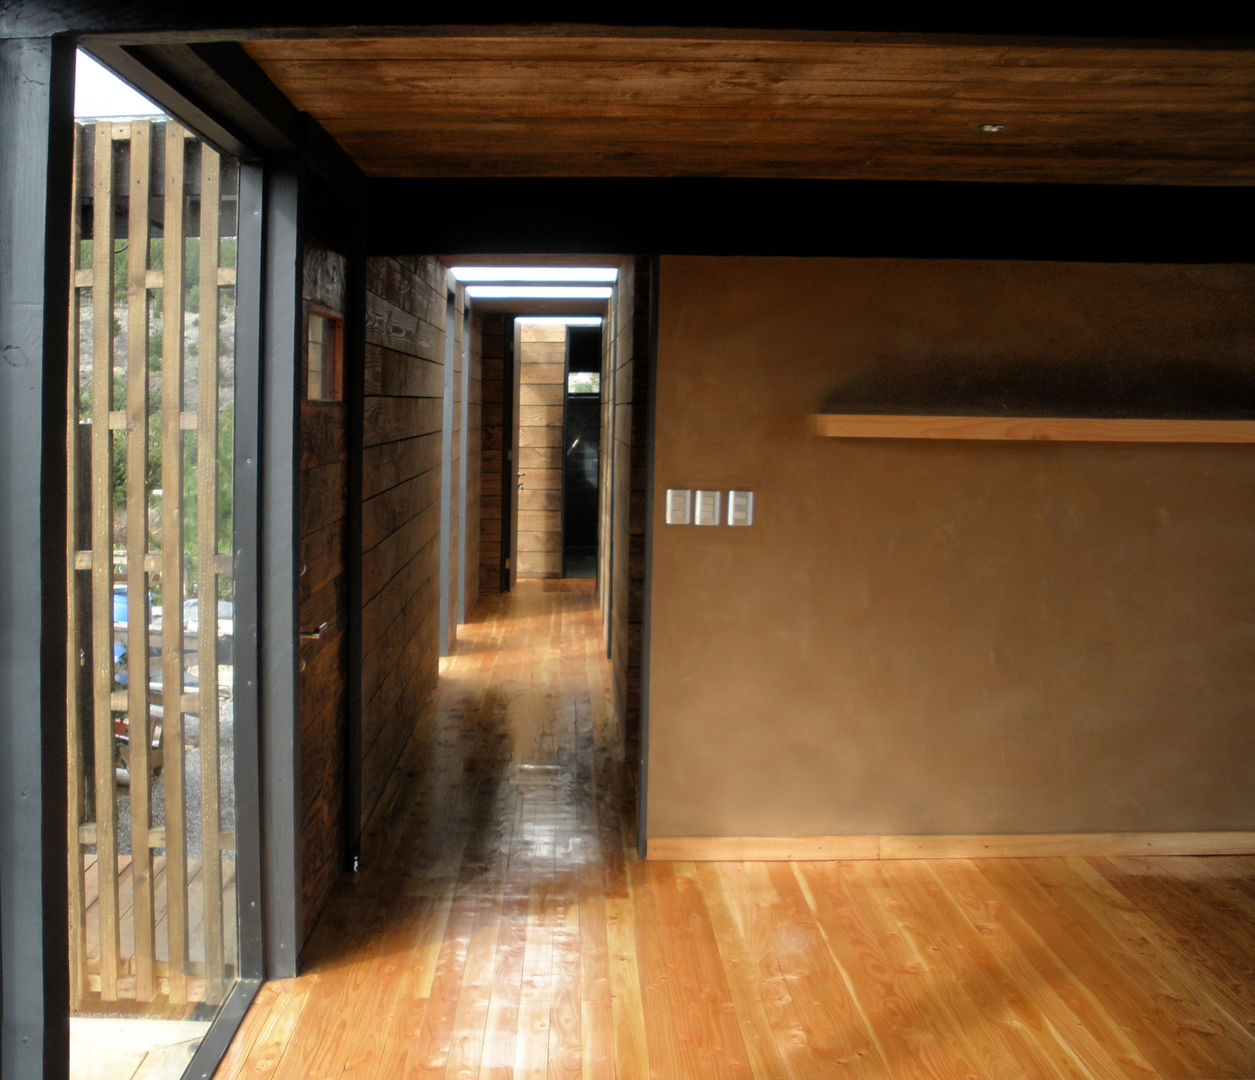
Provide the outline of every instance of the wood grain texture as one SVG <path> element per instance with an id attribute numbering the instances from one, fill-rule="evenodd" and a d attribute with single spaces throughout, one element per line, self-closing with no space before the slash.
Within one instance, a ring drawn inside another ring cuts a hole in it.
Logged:
<path id="1" fill-rule="evenodd" d="M 438 691 L 412 725 L 367 832 L 362 874 L 339 882 L 311 940 L 302 977 L 269 986 L 254 1006 L 217 1077 L 477 1077 L 492 1076 L 858 1078 L 1042 1077 L 1057 1080 L 1255 1076 L 1255 858 L 1250 855 L 708 862 L 635 860 L 633 792 L 590 582 L 526 581 L 511 594 L 482 597 L 443 668 Z"/>
<path id="2" fill-rule="evenodd" d="M 616 708 L 623 719 L 628 762 L 636 762 L 640 755 L 642 632 L 644 618 L 645 534 L 650 373 L 651 369 L 650 296 L 653 263 L 649 258 L 638 257 L 622 261 L 612 315 L 613 329 L 606 337 L 608 344 L 604 384 L 610 391 L 603 395 L 606 429 L 602 443 L 613 451 L 602 456 L 607 470 L 600 489 L 608 496 L 602 525 L 613 540 L 606 555 L 605 578 L 610 584 L 608 632 L 612 656 Z"/>
<path id="3" fill-rule="evenodd" d="M 517 435 L 519 451 L 515 526 L 517 531 L 518 574 L 527 577 L 560 577 L 562 572 L 562 469 L 566 326 L 522 321 L 519 328 Z"/>
<path id="4" fill-rule="evenodd" d="M 1032 417 L 848 414 L 823 413 L 812 416 L 812 426 L 816 434 L 826 437 L 1022 441 L 1165 443 L 1255 443 L 1255 420 L 1148 419 L 1113 419 L 1074 417 Z"/>
<path id="5" fill-rule="evenodd" d="M 381 176 L 602 175 L 788 176 L 894 180 L 971 180 L 1247 184 L 1255 171 L 1246 134 L 1255 115 L 1255 61 L 1250 47 L 1194 48 L 1137 43 L 856 39 L 810 34 L 808 40 L 724 40 L 696 34 L 664 37 L 639 33 L 612 37 L 589 34 L 306 39 L 258 41 L 245 46 L 279 88 L 326 127 L 369 174 Z"/>
<path id="6" fill-rule="evenodd" d="M 300 601 L 300 711 L 298 769 L 301 827 L 299 932 L 302 942 L 308 937 L 343 863 L 347 839 L 344 817 L 347 782 L 348 617 L 345 553 L 348 547 L 348 474 L 347 411 L 343 401 L 302 401 L 300 416 L 299 528 L 302 560 L 298 581 Z M 343 313 L 345 261 L 342 255 L 311 244 L 304 255 L 303 298 L 307 316 L 311 303 Z"/>
<path id="7" fill-rule="evenodd" d="M 480 398 L 481 410 L 479 578 L 480 592 L 495 593 L 500 590 L 502 562 L 501 540 L 502 532 L 502 466 L 504 442 L 504 417 L 506 322 L 504 315 L 495 312 L 482 315 L 480 338 L 481 357 L 480 378 Z"/>
<path id="8" fill-rule="evenodd" d="M 364 820 L 378 801 L 408 730 L 435 685 L 440 469 L 446 287 L 445 269 L 433 258 L 368 258 L 366 269 L 366 388 L 363 435 L 362 580 L 362 804 Z"/>

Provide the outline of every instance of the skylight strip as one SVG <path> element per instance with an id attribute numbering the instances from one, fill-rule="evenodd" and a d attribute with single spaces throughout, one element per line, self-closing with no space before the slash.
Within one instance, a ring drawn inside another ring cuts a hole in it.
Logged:
<path id="1" fill-rule="evenodd" d="M 574 282 L 601 283 L 614 283 L 617 279 L 617 269 L 612 267 L 534 266 L 453 266 L 450 271 L 458 281 L 469 282 L 518 283 L 541 282 L 569 283 Z"/>
<path id="2" fill-rule="evenodd" d="M 608 299 L 612 293 L 610 286 L 586 286 L 502 285 L 492 285 L 468 285 L 466 291 L 471 298 L 488 299 L 582 299 L 591 300 Z"/>

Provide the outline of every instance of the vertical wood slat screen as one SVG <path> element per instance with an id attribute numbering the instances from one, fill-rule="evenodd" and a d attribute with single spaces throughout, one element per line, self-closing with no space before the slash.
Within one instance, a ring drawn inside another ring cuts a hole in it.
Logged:
<path id="1" fill-rule="evenodd" d="M 222 158 L 172 121 L 85 124 L 77 129 L 70 336 L 68 483 L 69 508 L 68 695 L 69 922 L 72 1008 L 82 1012 L 120 1001 L 175 1006 L 221 1001 L 236 968 L 233 902 L 233 835 L 222 827 L 219 760 L 221 710 L 218 671 L 220 574 L 230 574 L 230 556 L 219 553 L 219 505 L 220 395 L 231 342 L 219 343 L 219 324 L 224 294 L 234 289 L 236 267 L 219 240 Z M 114 729 L 129 717 L 129 795 L 120 796 Z M 79 193 L 87 159 L 90 154 L 91 238 L 85 243 Z M 191 784 L 185 755 L 194 731 L 199 742 L 200 780 Z M 185 634 L 183 600 L 194 585 L 199 626 Z M 196 522 L 195 569 L 189 568 L 184 535 L 192 512 Z M 189 803 L 198 808 L 196 839 L 189 845 Z M 163 601 L 160 632 L 151 626 L 155 594 Z M 164 794 L 164 821 L 155 817 L 158 793 Z M 199 236 L 199 256 L 192 258 L 190 237 Z M 196 490 L 183 498 L 192 468 Z M 197 680 L 194 692 L 184 692 L 193 670 Z M 126 618 L 115 616 L 124 595 Z"/>

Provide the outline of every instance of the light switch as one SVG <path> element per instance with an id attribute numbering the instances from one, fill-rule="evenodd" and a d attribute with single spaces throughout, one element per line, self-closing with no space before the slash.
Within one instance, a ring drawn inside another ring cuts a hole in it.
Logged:
<path id="1" fill-rule="evenodd" d="M 728 494 L 728 501 L 727 524 L 731 526 L 748 526 L 753 524 L 754 512 L 754 491 L 742 490 L 731 490 Z"/>
<path id="2" fill-rule="evenodd" d="M 720 515 L 721 491 L 697 490 L 695 494 L 695 524 L 700 526 L 707 525 L 720 525 Z"/>
<path id="3" fill-rule="evenodd" d="M 687 525 L 691 523 L 692 490 L 688 489 L 667 489 L 665 503 L 665 521 L 667 525 Z"/>

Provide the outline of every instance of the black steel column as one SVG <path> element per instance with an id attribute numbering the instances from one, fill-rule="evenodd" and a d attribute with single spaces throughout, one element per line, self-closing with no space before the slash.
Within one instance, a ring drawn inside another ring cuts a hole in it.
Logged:
<path id="1" fill-rule="evenodd" d="M 0 40 L 0 868 L 0 961 L 3 1032 L 0 1042 L 0 1074 L 6 1077 L 62 1077 L 68 1074 L 68 970 L 66 816 L 66 464 L 68 323 L 74 49 L 68 41 L 34 38 Z"/>
<path id="2" fill-rule="evenodd" d="M 295 976 L 299 963 L 300 828 L 298 778 L 299 684 L 298 574 L 299 349 L 301 320 L 302 258 L 300 204 L 302 176 L 299 162 L 291 155 L 280 155 L 266 162 L 265 175 L 261 385 L 261 514 L 259 628 L 261 662 L 259 701 L 261 729 L 263 871 L 266 971 L 268 979 Z"/>

